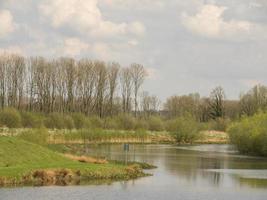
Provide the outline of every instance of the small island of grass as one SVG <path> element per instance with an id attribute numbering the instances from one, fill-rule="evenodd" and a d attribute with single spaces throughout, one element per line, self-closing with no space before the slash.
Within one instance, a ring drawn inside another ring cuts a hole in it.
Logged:
<path id="1" fill-rule="evenodd" d="M 92 162 L 84 157 L 80 161 L 78 156 L 67 156 L 52 151 L 44 147 L 13 137 L 0 136 L 0 186 L 32 185 L 61 185 L 78 184 L 83 181 L 102 180 L 124 180 L 137 178 L 148 175 L 142 171 L 142 165 L 136 164 L 131 164 L 126 166 L 120 163 L 112 162 Z"/>

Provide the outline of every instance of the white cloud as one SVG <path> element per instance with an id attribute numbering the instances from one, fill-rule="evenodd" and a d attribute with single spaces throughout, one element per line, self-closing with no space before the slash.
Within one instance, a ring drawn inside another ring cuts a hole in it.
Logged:
<path id="1" fill-rule="evenodd" d="M 79 55 L 84 51 L 88 51 L 89 47 L 89 45 L 80 41 L 78 38 L 68 38 L 64 40 L 64 50 L 63 50 L 65 55 L 71 56 L 75 56 Z"/>
<path id="2" fill-rule="evenodd" d="M 244 86 L 245 84 L 245 86 L 250 88 L 256 86 L 254 85 L 258 85 L 262 83 L 262 81 L 254 79 L 244 79 L 240 81 Z"/>
<path id="3" fill-rule="evenodd" d="M 259 8 L 263 7 L 263 5 L 257 2 L 250 2 L 249 5 L 250 8 Z"/>
<path id="4" fill-rule="evenodd" d="M 267 30 L 266 26 L 248 21 L 244 20 L 237 20 L 233 19 L 229 20 L 225 20 L 223 17 L 224 12 L 227 10 L 227 7 L 218 6 L 210 4 L 202 6 L 195 15 L 191 16 L 186 13 L 183 13 L 181 19 L 182 23 L 188 30 L 192 32 L 206 37 L 217 38 L 240 39 L 254 39 L 258 37 L 265 37 L 263 33 Z"/>
<path id="5" fill-rule="evenodd" d="M 140 35 L 143 34 L 145 29 L 143 24 L 140 22 L 127 23 L 125 22 L 119 23 L 115 23 L 111 21 L 104 19 L 100 10 L 98 6 L 98 1 L 96 0 L 83 1 L 79 0 L 45 0 L 39 7 L 40 11 L 44 16 L 50 20 L 52 25 L 56 28 L 66 26 L 70 28 L 85 34 L 89 33 L 95 36 L 113 36 L 119 34 L 119 35 L 130 34 Z"/>
<path id="6" fill-rule="evenodd" d="M 151 80 L 155 80 L 159 79 L 159 74 L 160 74 L 157 69 L 150 67 L 148 67 L 146 68 L 147 78 Z"/>
<path id="7" fill-rule="evenodd" d="M 134 46 L 136 46 L 140 43 L 138 41 L 133 39 L 134 40 L 129 40 L 128 43 L 129 45 Z"/>
<path id="8" fill-rule="evenodd" d="M 100 2 L 105 4 L 109 6 L 113 6 L 122 9 L 130 9 L 147 10 L 159 10 L 163 9 L 166 5 L 167 2 L 163 0 L 100 0 Z"/>
<path id="9" fill-rule="evenodd" d="M 110 60 L 112 58 L 111 53 L 111 47 L 108 45 L 104 43 L 98 42 L 100 43 L 97 43 L 93 44 L 92 49 L 93 54 L 98 58 L 101 59 L 106 60 Z"/>
<path id="10" fill-rule="evenodd" d="M 128 28 L 129 32 L 130 32 L 138 36 L 138 35 L 140 36 L 144 35 L 146 30 L 145 27 L 141 22 L 136 21 L 134 22 L 130 24 L 129 24 Z"/>
<path id="11" fill-rule="evenodd" d="M 13 17 L 9 10 L 0 10 L 0 38 L 3 37 L 7 36 L 10 33 L 14 31 L 15 27 L 13 20 Z"/>
<path id="12" fill-rule="evenodd" d="M 21 47 L 17 46 L 11 46 L 4 48 L 0 48 L 0 54 L 6 53 L 9 54 L 13 54 L 24 55 L 24 52 Z"/>

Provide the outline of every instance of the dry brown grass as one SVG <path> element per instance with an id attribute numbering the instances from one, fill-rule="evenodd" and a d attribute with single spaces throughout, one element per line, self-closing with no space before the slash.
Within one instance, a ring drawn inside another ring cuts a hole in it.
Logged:
<path id="1" fill-rule="evenodd" d="M 201 134 L 201 138 L 200 139 L 196 141 L 196 143 L 209 144 L 224 144 L 229 143 L 229 137 L 227 133 L 225 132 L 218 131 L 212 130 L 208 131 L 204 131 L 199 134 Z"/>
<path id="2" fill-rule="evenodd" d="M 107 164 L 108 162 L 107 160 L 103 159 L 97 159 L 92 157 L 84 156 L 79 156 L 68 154 L 64 154 L 64 156 L 72 160 L 73 160 L 86 163 L 102 164 Z"/>

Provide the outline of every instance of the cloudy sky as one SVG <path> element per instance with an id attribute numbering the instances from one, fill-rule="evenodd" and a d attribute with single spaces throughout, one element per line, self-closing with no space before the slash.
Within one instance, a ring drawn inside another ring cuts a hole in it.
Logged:
<path id="1" fill-rule="evenodd" d="M 62 56 L 70 56 L 76 58 L 86 57 L 108 61 L 116 61 L 127 67 L 132 62 L 142 63 L 148 70 L 149 77 L 143 88 L 163 99 L 171 95 L 198 92 L 202 95 L 208 95 L 211 89 L 218 85 L 224 86 L 228 99 L 238 98 L 239 94 L 247 90 L 256 84 L 267 84 L 267 0 L 261 0 L 0 0 L 0 52 L 14 52 L 29 56 L 39 55 L 50 58 Z"/>

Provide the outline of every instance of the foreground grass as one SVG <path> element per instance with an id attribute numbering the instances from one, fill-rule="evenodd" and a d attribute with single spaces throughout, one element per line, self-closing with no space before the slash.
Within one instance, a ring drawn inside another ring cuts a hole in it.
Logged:
<path id="1" fill-rule="evenodd" d="M 110 179 L 114 180 L 135 178 L 146 175 L 142 171 L 140 166 L 126 166 L 116 163 L 98 164 L 84 163 L 69 159 L 58 153 L 52 151 L 36 144 L 30 143 L 29 142 L 12 137 L 0 136 L 0 186 L 8 185 L 27 184 L 36 184 L 34 183 L 43 184 L 39 182 L 61 179 L 60 180 L 65 182 L 67 177 L 69 181 L 85 179 L 89 180 L 96 179 Z M 49 174 L 56 177 L 48 177 Z"/>

